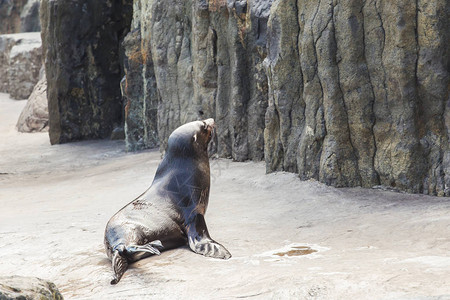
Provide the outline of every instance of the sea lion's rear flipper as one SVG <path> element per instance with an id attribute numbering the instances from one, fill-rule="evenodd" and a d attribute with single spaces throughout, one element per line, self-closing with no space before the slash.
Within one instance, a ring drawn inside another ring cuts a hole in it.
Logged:
<path id="1" fill-rule="evenodd" d="M 125 271 L 127 270 L 128 266 L 128 262 L 126 258 L 118 251 L 120 250 L 115 250 L 112 257 L 112 266 L 114 273 L 114 277 L 112 281 L 109 283 L 113 284 L 117 284 L 120 280 Z"/>
<path id="2" fill-rule="evenodd" d="M 144 245 L 130 245 L 126 247 L 126 250 L 128 254 L 132 255 L 139 252 L 144 252 L 153 254 L 160 255 L 159 247 L 160 249 L 164 248 L 160 240 L 156 240 L 151 242 Z"/>
<path id="3" fill-rule="evenodd" d="M 198 213 L 192 223 L 187 226 L 187 232 L 189 245 L 191 249 L 196 253 L 209 257 L 225 259 L 229 259 L 231 256 L 230 252 L 222 245 L 212 239 L 209 235 L 203 215 L 199 214 Z"/>
<path id="4" fill-rule="evenodd" d="M 142 253 L 148 253 L 160 255 L 158 248 L 163 249 L 162 241 L 156 240 L 151 242 L 144 245 L 130 245 L 125 247 L 123 244 L 119 244 L 115 249 L 112 256 L 112 266 L 114 273 L 114 277 L 110 284 L 117 284 L 128 267 L 128 261 L 134 261 L 133 257 Z"/>

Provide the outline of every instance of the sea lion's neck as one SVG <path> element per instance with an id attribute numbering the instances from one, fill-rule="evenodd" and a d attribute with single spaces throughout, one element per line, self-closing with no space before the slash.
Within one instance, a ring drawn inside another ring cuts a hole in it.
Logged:
<path id="1" fill-rule="evenodd" d="M 207 155 L 199 155 L 191 157 L 180 156 L 167 153 L 159 165 L 157 170 L 152 184 L 158 183 L 160 179 L 166 178 L 168 174 L 176 175 L 175 178 L 177 178 L 182 175 L 186 182 L 191 182 L 202 187 L 209 187 L 210 181 L 210 172 L 209 159 Z"/>

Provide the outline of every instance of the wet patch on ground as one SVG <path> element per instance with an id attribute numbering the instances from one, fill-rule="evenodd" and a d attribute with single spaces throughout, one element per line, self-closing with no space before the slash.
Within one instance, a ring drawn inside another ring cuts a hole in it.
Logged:
<path id="1" fill-rule="evenodd" d="M 276 253 L 274 253 L 274 255 L 281 256 L 290 256 L 288 257 L 295 256 L 299 256 L 311 254 L 316 252 L 319 251 L 311 248 L 312 247 L 304 246 L 296 246 L 292 249 L 287 251 Z"/>
<path id="2" fill-rule="evenodd" d="M 287 258 L 306 257 L 313 258 L 317 257 L 319 252 L 327 251 L 329 248 L 324 247 L 317 245 L 307 244 L 293 243 L 280 248 L 265 252 L 256 256 L 265 258 L 263 257 L 274 259 Z"/>

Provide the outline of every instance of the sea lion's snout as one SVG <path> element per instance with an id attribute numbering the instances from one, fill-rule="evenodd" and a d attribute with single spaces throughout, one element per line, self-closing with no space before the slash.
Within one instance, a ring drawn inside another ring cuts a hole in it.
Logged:
<path id="1" fill-rule="evenodd" d="M 210 119 L 203 120 L 204 126 L 203 130 L 207 131 L 209 137 L 210 139 L 213 134 L 215 126 L 215 123 L 213 118 L 208 118 Z M 209 143 L 209 140 L 208 141 Z"/>
<path id="2" fill-rule="evenodd" d="M 207 139 L 206 141 L 206 145 L 208 145 L 211 140 L 214 133 L 215 123 L 213 118 L 210 118 L 202 121 L 204 124 L 203 130 L 206 132 Z"/>
<path id="3" fill-rule="evenodd" d="M 215 127 L 215 123 L 213 118 L 210 118 L 203 121 L 203 122 L 205 125 L 207 129 L 211 130 Z"/>

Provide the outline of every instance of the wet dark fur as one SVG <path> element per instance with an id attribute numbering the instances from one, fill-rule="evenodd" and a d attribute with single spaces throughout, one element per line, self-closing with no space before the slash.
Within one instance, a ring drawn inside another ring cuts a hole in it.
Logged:
<path id="1" fill-rule="evenodd" d="M 176 129 L 169 138 L 166 155 L 158 167 L 153 183 L 147 191 L 123 208 L 112 217 L 106 226 L 104 243 L 108 257 L 112 260 L 112 266 L 114 273 L 114 279 L 110 282 L 114 284 L 118 282 L 128 267 L 128 264 L 148 256 L 159 253 L 162 249 L 166 250 L 188 244 L 194 252 L 207 256 L 227 259 L 232 255 L 220 244 L 210 238 L 204 218 L 209 199 L 210 177 L 209 160 L 207 150 L 211 137 L 214 124 L 214 120 L 209 120 L 190 122 Z"/>

